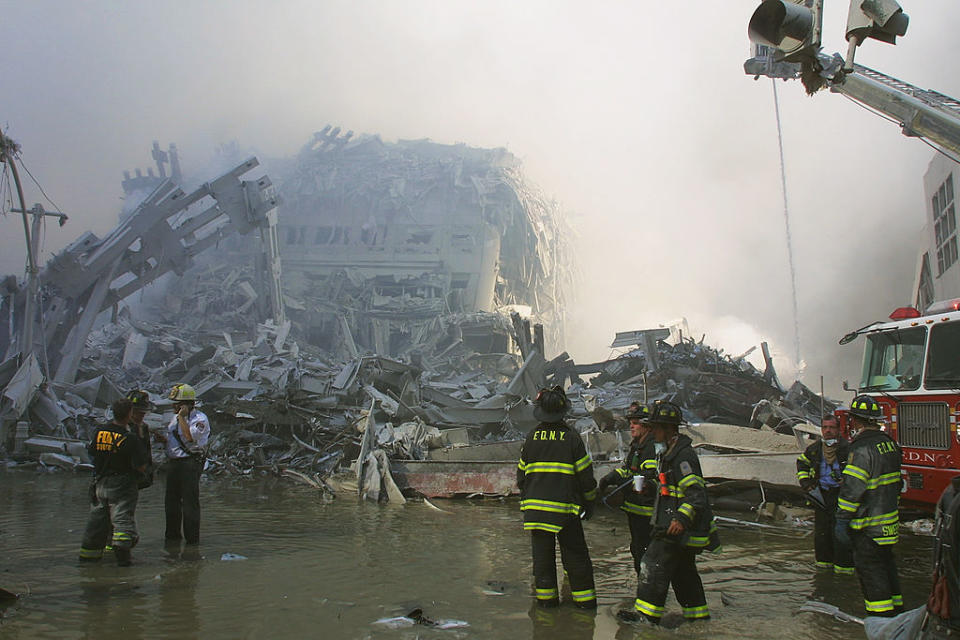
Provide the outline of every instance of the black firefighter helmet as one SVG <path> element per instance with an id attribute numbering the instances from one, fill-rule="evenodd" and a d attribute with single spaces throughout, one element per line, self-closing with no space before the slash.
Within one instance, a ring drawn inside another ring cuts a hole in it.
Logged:
<path id="1" fill-rule="evenodd" d="M 137 410 L 146 412 L 150 412 L 153 408 L 148 392 L 141 390 L 132 390 L 127 394 L 126 398 L 131 402 L 133 410 Z"/>
<path id="2" fill-rule="evenodd" d="M 624 417 L 628 420 L 637 419 L 647 421 L 650 416 L 650 405 L 639 403 L 635 403 L 635 408 L 628 410 Z"/>
<path id="3" fill-rule="evenodd" d="M 682 422 L 682 409 L 675 403 L 664 401 L 659 401 L 654 403 L 650 409 L 650 414 L 647 420 L 651 426 L 663 426 L 678 427 Z"/>
<path id="4" fill-rule="evenodd" d="M 867 395 L 859 395 L 852 400 L 848 413 L 853 416 L 865 421 L 873 423 L 878 423 L 882 422 L 884 418 L 884 414 L 879 404 L 871 397 Z"/>
<path id="5" fill-rule="evenodd" d="M 571 407 L 570 402 L 561 386 L 558 385 L 553 387 L 541 389 L 535 399 L 533 413 L 534 417 L 541 422 L 546 423 L 561 423 Z"/>

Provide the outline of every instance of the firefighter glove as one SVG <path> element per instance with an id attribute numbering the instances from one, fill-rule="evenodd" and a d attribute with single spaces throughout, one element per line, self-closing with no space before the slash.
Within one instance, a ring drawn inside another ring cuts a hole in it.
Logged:
<path id="1" fill-rule="evenodd" d="M 594 501 L 588 501 L 583 505 L 581 515 L 581 519 L 585 521 L 590 519 L 594 512 Z"/>
<path id="2" fill-rule="evenodd" d="M 605 475 L 600 481 L 598 487 L 600 492 L 602 492 L 608 487 L 617 484 L 620 479 L 620 477 L 616 470 L 614 470 Z"/>
<path id="3" fill-rule="evenodd" d="M 849 520 L 838 518 L 836 521 L 834 529 L 834 537 L 835 541 L 845 546 L 850 547 L 852 544 L 850 537 Z"/>

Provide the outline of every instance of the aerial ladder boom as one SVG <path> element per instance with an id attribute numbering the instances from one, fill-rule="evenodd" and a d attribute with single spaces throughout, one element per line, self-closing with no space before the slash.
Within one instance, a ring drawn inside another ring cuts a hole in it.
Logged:
<path id="1" fill-rule="evenodd" d="M 932 90 L 925 90 L 855 63 L 853 72 L 843 75 L 842 81 L 830 85 L 831 92 L 840 93 L 895 120 L 900 124 L 903 134 L 907 136 L 923 138 L 947 151 L 956 158 L 960 158 L 960 101 Z"/>
<path id="2" fill-rule="evenodd" d="M 933 90 L 925 90 L 859 64 L 853 64 L 853 71 L 843 70 L 844 60 L 837 54 L 830 56 L 820 53 L 817 57 L 822 67 L 820 75 L 831 92 L 841 94 L 899 123 L 904 135 L 925 139 L 956 159 L 960 159 L 960 101 Z M 756 55 L 744 64 L 745 72 L 750 75 L 787 79 L 800 77 L 800 66 L 773 59 L 768 47 L 754 45 Z"/>

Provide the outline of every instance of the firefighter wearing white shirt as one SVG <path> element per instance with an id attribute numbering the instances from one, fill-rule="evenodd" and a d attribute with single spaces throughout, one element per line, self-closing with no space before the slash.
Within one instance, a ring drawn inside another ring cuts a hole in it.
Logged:
<path id="1" fill-rule="evenodd" d="M 176 414 L 172 419 L 166 431 L 166 453 L 168 460 L 165 496 L 165 514 L 166 518 L 165 539 L 170 542 L 184 539 L 187 544 L 199 543 L 200 517 L 199 482 L 204 462 L 203 452 L 210 434 L 210 424 L 206 415 L 195 409 L 196 392 L 188 384 L 176 384 L 169 393 L 169 399 L 173 401 Z"/>

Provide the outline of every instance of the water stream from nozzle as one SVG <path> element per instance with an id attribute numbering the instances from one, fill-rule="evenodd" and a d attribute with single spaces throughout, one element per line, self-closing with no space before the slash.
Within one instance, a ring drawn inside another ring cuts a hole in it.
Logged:
<path id="1" fill-rule="evenodd" d="M 782 131 L 777 90 L 775 79 L 771 79 L 773 90 L 774 101 L 778 138 L 782 191 L 787 253 L 791 285 L 792 305 L 794 328 L 795 364 L 799 371 L 801 363 L 801 356 L 798 311 L 798 303 L 795 267 L 794 263 L 786 181 Z"/>

